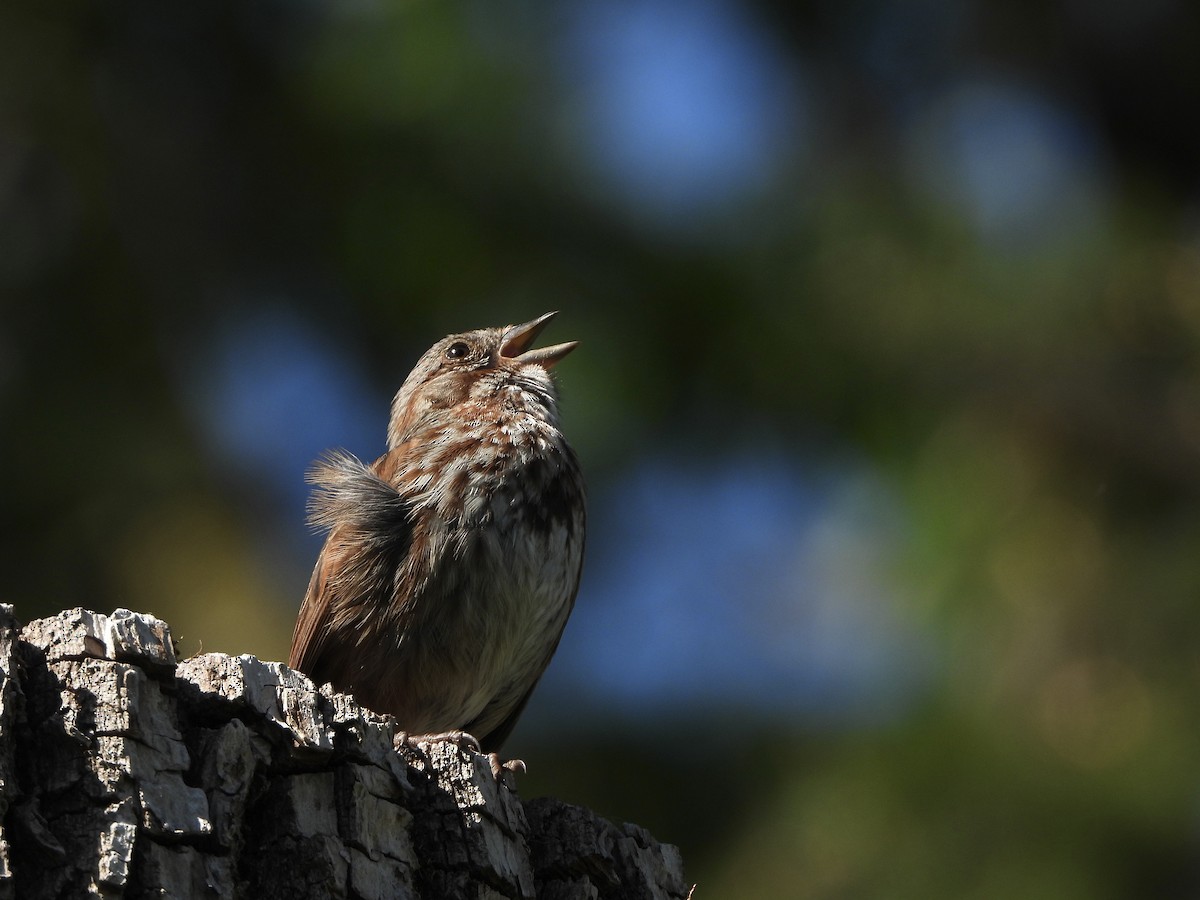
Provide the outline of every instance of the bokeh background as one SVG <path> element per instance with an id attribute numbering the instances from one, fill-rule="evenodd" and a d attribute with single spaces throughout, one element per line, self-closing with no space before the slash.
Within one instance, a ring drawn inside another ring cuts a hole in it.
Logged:
<path id="1" fill-rule="evenodd" d="M 0 5 L 0 554 L 4 597 L 25 621 L 69 606 L 130 607 L 167 618 L 186 653 L 214 650 L 281 659 L 320 539 L 304 526 L 305 468 L 324 449 L 341 446 L 369 459 L 381 452 L 389 398 L 419 354 L 442 334 L 562 310 L 545 339 L 583 341 L 560 370 L 565 421 L 590 479 L 589 555 L 578 605 L 559 653 L 509 749 L 530 762 L 522 794 L 552 793 L 680 844 L 700 897 L 1125 898 L 1200 896 L 1200 6 L 1180 0 L 696 2 L 379 2 L 8 3 Z"/>

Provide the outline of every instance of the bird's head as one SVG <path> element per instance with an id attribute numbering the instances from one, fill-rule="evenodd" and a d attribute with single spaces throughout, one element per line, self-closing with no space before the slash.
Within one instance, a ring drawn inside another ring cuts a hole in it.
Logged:
<path id="1" fill-rule="evenodd" d="M 575 340 L 537 349 L 530 346 L 557 312 L 550 312 L 523 324 L 481 329 L 447 336 L 436 343 L 423 355 L 408 376 L 394 398 L 388 432 L 388 448 L 392 449 L 443 418 L 450 419 L 465 411 L 468 404 L 481 403 L 511 391 L 514 401 L 532 400 L 544 407 L 548 415 L 554 416 L 557 399 L 550 370 L 579 344 Z"/>

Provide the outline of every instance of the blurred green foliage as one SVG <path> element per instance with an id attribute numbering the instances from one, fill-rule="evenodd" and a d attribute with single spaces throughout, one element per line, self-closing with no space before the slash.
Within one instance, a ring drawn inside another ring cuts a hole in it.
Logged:
<path id="1" fill-rule="evenodd" d="M 271 3 L 40 5 L 19 1 L 0 6 L 0 383 L 4 598 L 25 620 L 71 605 L 151 610 L 169 620 L 186 648 L 284 657 L 308 561 L 264 557 L 258 536 L 279 526 L 270 491 L 215 457 L 187 403 L 187 377 L 224 324 L 267 295 L 349 344 L 385 391 L 431 340 L 453 329 L 512 321 L 561 306 L 561 336 L 586 342 L 565 373 L 569 425 L 597 489 L 661 445 L 716 457 L 761 435 L 798 447 L 816 432 L 863 454 L 900 496 L 906 517 L 893 588 L 903 616 L 933 638 L 929 693 L 895 720 L 831 729 L 711 708 L 666 724 L 600 718 L 584 737 L 529 736 L 527 793 L 553 792 L 681 843 L 700 897 L 1191 897 L 1200 891 L 1196 833 L 1200 768 L 1200 509 L 1200 271 L 1197 11 L 1169 4 L 1126 42 L 1095 13 L 1077 5 L 979 2 L 948 66 L 993 66 L 1054 85 L 1097 120 L 1109 160 L 1107 217 L 1094 228 L 1010 246 L 985 239 L 958 211 L 919 192 L 906 177 L 882 91 L 857 53 L 891 5 L 756 4 L 753 11 L 814 78 L 819 138 L 806 165 L 784 165 L 770 188 L 712 227 L 722 240 L 666 240 L 628 221 L 570 158 L 572 124 L 550 47 L 562 13 L 516 4 L 503 15 L 472 3 L 289 4 Z"/>

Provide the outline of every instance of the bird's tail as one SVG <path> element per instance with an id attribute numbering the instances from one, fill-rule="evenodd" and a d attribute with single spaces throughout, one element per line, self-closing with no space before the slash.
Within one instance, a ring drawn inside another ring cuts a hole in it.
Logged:
<path id="1" fill-rule="evenodd" d="M 308 504 L 307 519 L 311 527 L 321 530 L 331 530 L 336 526 L 367 534 L 387 533 L 404 526 L 408 518 L 408 504 L 396 487 L 377 475 L 372 468 L 348 452 L 339 450 L 323 454 L 306 475 L 306 480 L 315 487 Z"/>

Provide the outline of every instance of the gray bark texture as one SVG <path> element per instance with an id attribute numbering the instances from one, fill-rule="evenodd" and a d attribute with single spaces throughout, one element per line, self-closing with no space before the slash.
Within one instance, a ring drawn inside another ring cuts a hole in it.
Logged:
<path id="1" fill-rule="evenodd" d="M 9 605 L 0 607 L 0 899 L 81 897 L 374 898 L 685 898 L 688 894 L 679 853 L 634 825 L 615 825 L 586 809 L 545 798 L 522 802 L 508 785 L 495 782 L 486 758 L 443 741 L 394 750 L 395 724 L 279 663 L 208 653 L 177 663 L 167 624 L 151 616 L 119 609 L 110 616 L 75 608 L 20 628 Z"/>

